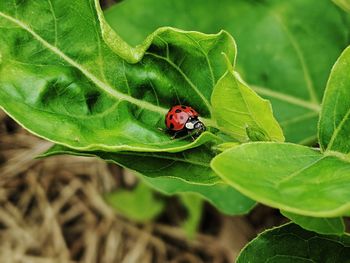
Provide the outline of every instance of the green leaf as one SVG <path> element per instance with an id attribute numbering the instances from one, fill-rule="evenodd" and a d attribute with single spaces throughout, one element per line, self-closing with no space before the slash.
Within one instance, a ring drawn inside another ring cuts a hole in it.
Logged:
<path id="1" fill-rule="evenodd" d="M 164 176 L 153 177 L 143 176 L 143 179 L 147 182 L 154 188 L 163 193 L 163 194 L 172 195 L 180 193 L 197 193 L 219 210 L 221 213 L 229 215 L 239 215 L 248 213 L 255 205 L 255 202 L 243 195 L 227 184 L 220 182 L 216 183 L 212 185 L 204 185 L 192 182 L 186 181 L 177 177 L 180 172 L 176 173 L 176 177 Z M 143 172 L 144 174 L 148 174 L 147 172 Z"/>
<path id="2" fill-rule="evenodd" d="M 182 225 L 182 227 L 184 230 L 186 234 L 189 239 L 193 239 L 194 238 L 199 226 L 202 214 L 203 208 L 203 199 L 197 195 L 193 194 L 180 194 L 180 199 L 182 203 L 185 207 L 187 211 L 187 216 L 185 220 Z"/>
<path id="3" fill-rule="evenodd" d="M 348 17 L 329 0 L 296 0 L 290 1 L 268 0 L 264 1 L 230 0 L 208 0 L 204 2 L 200 0 L 193 0 L 189 3 L 185 0 L 169 1 L 147 0 L 125 0 L 106 11 L 106 19 L 110 24 L 124 39 L 133 44 L 138 44 L 150 33 L 160 26 L 172 26 L 187 30 L 197 30 L 202 32 L 213 33 L 221 29 L 225 29 L 233 35 L 238 44 L 239 54 L 236 69 L 255 91 L 271 101 L 275 114 L 283 129 L 287 141 L 307 143 L 316 141 L 318 115 L 320 108 L 320 103 L 326 83 L 327 76 L 334 62 L 341 52 L 349 43 L 349 28 Z"/>
<path id="4" fill-rule="evenodd" d="M 115 153 L 99 152 L 80 152 L 58 145 L 56 145 L 40 157 L 46 157 L 61 154 L 68 154 L 82 156 L 95 156 L 107 161 L 117 164 L 134 171 L 142 176 L 143 181 L 159 191 L 165 194 L 171 195 L 181 193 L 197 193 L 208 201 L 222 212 L 231 215 L 244 214 L 250 211 L 254 207 L 255 202 L 241 194 L 233 188 L 222 181 L 212 170 L 209 165 L 210 161 L 214 156 L 209 149 L 203 146 L 180 153 L 173 154 L 167 153 L 148 153 L 126 152 Z"/>
<path id="5" fill-rule="evenodd" d="M 212 94 L 211 100 L 213 108 L 213 115 L 220 130 L 230 135 L 237 140 L 244 142 L 250 139 L 261 139 L 277 141 L 284 141 L 283 133 L 279 125 L 273 116 L 271 105 L 267 100 L 262 99 L 241 80 L 234 72 L 232 68 L 230 68 L 217 83 Z M 252 137 L 253 129 L 255 130 L 254 135 L 256 135 L 259 129 L 259 135 L 263 134 L 265 136 L 256 136 Z"/>
<path id="6" fill-rule="evenodd" d="M 153 196 L 153 191 L 144 183 L 140 182 L 135 189 L 129 191 L 127 190 L 120 190 L 110 193 L 105 196 L 106 202 L 114 208 L 116 212 L 132 220 L 139 222 L 146 222 L 151 220 L 158 216 L 162 212 L 164 208 L 164 202 L 158 199 Z"/>
<path id="7" fill-rule="evenodd" d="M 350 162 L 332 155 L 324 155 L 317 151 L 304 146 L 279 143 L 258 142 L 244 144 L 228 150 L 216 156 L 211 163 L 213 170 L 225 181 L 247 196 L 257 201 L 279 209 L 298 214 L 315 217 L 335 217 L 345 215 L 350 211 Z"/>
<path id="8" fill-rule="evenodd" d="M 350 13 L 350 0 L 331 0 L 345 11 L 349 13 Z"/>
<path id="9" fill-rule="evenodd" d="M 307 230 L 313 231 L 318 233 L 321 234 L 326 234 L 343 235 L 345 231 L 345 227 L 343 219 L 341 217 L 335 218 L 320 218 L 304 216 L 284 211 L 281 211 L 282 214 L 303 228 Z"/>
<path id="10" fill-rule="evenodd" d="M 323 101 L 319 124 L 319 137 L 321 148 L 325 151 L 337 151 L 346 154 L 350 152 L 350 144 L 349 140 L 350 130 L 350 74 L 349 76 L 350 68 L 350 47 L 348 47 L 342 54 L 334 66 L 331 72 L 325 93 L 324 99 Z"/>
<path id="11" fill-rule="evenodd" d="M 287 224 L 280 227 L 271 229 L 266 231 L 261 234 L 247 245 L 240 254 L 236 262 L 239 263 L 245 263 L 249 262 L 260 263 L 266 262 L 273 263 L 288 263 L 316 262 L 333 263 L 335 262 L 350 263 L 350 237 L 346 235 L 340 237 L 320 235 L 313 232 L 307 231 L 294 224 Z"/>
<path id="12" fill-rule="evenodd" d="M 22 4 L 9 0 L 3 0 L 0 4 L 0 45 L 1 49 L 0 80 L 0 107 L 31 132 L 56 143 L 80 150 L 129 151 L 159 151 L 176 152 L 192 148 L 217 138 L 212 134 L 206 131 L 194 142 L 184 138 L 173 140 L 158 128 L 165 128 L 164 116 L 169 108 L 175 104 L 189 104 L 199 112 L 207 126 L 212 125 L 210 99 L 213 87 L 226 70 L 226 63 L 220 54 L 224 51 L 232 62 L 236 54 L 234 41 L 230 35 L 224 31 L 217 34 L 208 35 L 196 32 L 187 32 L 170 28 L 164 28 L 154 33 L 138 48 L 129 47 L 120 37 L 113 46 L 110 41 L 116 39 L 116 34 L 107 28 L 99 7 L 97 0 L 57 1 L 30 1 Z M 105 39 L 110 39 L 107 45 Z M 135 62 L 131 64 L 126 61 Z"/>

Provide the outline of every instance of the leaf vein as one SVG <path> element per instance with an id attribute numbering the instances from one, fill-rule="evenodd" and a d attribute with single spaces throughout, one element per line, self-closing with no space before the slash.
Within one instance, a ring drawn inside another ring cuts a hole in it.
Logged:
<path id="1" fill-rule="evenodd" d="M 111 96 L 119 100 L 125 100 L 142 108 L 164 115 L 168 110 L 164 108 L 156 106 L 146 101 L 143 101 L 130 96 L 120 92 L 99 79 L 88 70 L 80 64 L 68 56 L 55 46 L 52 45 L 44 39 L 33 30 L 25 23 L 2 12 L 0 12 L 0 16 L 10 21 L 18 26 L 32 35 L 34 39 L 41 43 L 44 46 L 54 53 L 69 64 L 76 68 L 81 72 L 89 79 L 99 88 Z"/>
<path id="2" fill-rule="evenodd" d="M 168 62 L 169 64 L 170 65 L 179 72 L 181 76 L 185 79 L 190 86 L 197 94 L 202 100 L 206 106 L 209 112 L 212 112 L 210 103 L 209 102 L 199 90 L 197 86 L 193 83 L 183 71 L 183 70 L 170 60 L 165 57 L 153 53 L 147 52 L 145 53 L 152 56 L 153 56 L 162 60 L 164 60 Z"/>

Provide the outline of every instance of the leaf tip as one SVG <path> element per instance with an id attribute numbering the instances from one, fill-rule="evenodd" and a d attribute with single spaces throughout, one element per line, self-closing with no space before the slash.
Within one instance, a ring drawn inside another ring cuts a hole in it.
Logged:
<path id="1" fill-rule="evenodd" d="M 227 67 L 228 71 L 232 73 L 234 70 L 234 66 L 235 62 L 233 62 L 235 61 L 231 62 L 228 56 L 225 52 L 221 52 L 221 55 L 223 55 L 226 62 Z"/>

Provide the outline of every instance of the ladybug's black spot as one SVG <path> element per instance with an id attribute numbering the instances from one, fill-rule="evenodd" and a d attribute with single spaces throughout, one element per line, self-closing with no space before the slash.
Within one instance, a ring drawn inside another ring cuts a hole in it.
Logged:
<path id="1" fill-rule="evenodd" d="M 183 120 L 185 118 L 182 116 L 180 116 L 180 119 Z"/>
<path id="2" fill-rule="evenodd" d="M 169 117 L 169 119 L 170 121 L 173 117 L 172 113 Z"/>
<path id="3" fill-rule="evenodd" d="M 176 113 L 180 113 L 182 111 L 180 109 L 176 109 L 175 112 Z"/>
<path id="4" fill-rule="evenodd" d="M 182 109 L 186 109 L 188 107 L 184 106 L 181 106 Z"/>
<path id="5" fill-rule="evenodd" d="M 169 129 L 173 129 L 174 127 L 173 123 L 171 123 L 169 127 L 171 128 Z"/>

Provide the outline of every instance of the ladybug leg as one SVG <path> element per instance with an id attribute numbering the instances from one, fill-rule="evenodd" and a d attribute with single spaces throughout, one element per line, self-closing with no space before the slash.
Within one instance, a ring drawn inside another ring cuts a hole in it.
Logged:
<path id="1" fill-rule="evenodd" d="M 175 131 L 171 131 L 172 133 L 172 137 L 171 137 L 172 139 L 181 138 L 188 135 L 188 131 L 184 129 L 183 130 Z"/>
<path id="2" fill-rule="evenodd" d="M 182 131 L 179 132 L 178 130 L 177 132 L 173 132 L 175 133 L 171 136 L 171 139 L 176 139 L 176 138 L 181 132 Z"/>
<path id="3" fill-rule="evenodd" d="M 193 131 L 188 130 L 188 134 L 192 139 L 194 142 L 195 140 L 196 139 L 194 134 Z"/>

